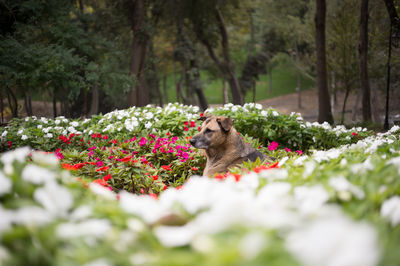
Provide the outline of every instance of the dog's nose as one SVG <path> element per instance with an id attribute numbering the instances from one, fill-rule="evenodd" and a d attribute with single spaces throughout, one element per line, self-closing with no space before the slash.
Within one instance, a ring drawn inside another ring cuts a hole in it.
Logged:
<path id="1" fill-rule="evenodd" d="M 191 138 L 193 139 L 189 139 L 191 140 L 189 141 L 192 146 L 195 146 L 196 140 L 195 138 Z"/>

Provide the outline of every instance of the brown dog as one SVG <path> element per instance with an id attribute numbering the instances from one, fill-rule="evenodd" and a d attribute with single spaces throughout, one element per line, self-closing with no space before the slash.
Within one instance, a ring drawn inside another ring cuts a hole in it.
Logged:
<path id="1" fill-rule="evenodd" d="M 205 149 L 207 158 L 207 162 L 203 174 L 205 176 L 213 176 L 217 173 L 221 173 L 226 172 L 229 168 L 248 160 L 255 161 L 259 158 L 263 161 L 267 157 L 249 145 L 245 143 L 233 126 L 233 121 L 231 118 L 219 116 L 215 117 L 211 116 L 212 117 L 202 117 L 199 119 L 204 121 L 201 127 L 200 132 L 193 137 L 190 141 L 191 145 L 200 149 Z"/>

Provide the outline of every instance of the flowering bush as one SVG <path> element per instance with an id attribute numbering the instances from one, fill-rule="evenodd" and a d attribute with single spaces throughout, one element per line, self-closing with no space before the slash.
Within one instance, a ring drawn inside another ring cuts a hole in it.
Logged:
<path id="1" fill-rule="evenodd" d="M 231 170 L 233 171 L 217 178 L 192 177 L 180 188 L 168 188 L 158 196 L 136 195 L 122 190 L 117 193 L 95 182 L 85 184 L 61 167 L 58 159 L 62 156 L 70 158 L 64 167 L 78 170 L 94 167 L 93 170 L 107 170 L 108 164 L 76 163 L 62 150 L 56 154 L 32 151 L 29 148 L 20 148 L 0 155 L 0 262 L 2 265 L 231 265 L 231 264 L 262 265 L 268 262 L 269 265 L 396 265 L 400 260 L 398 250 L 400 248 L 400 127 L 394 127 L 389 132 L 324 151 L 318 150 L 302 155 L 280 157 L 279 162 L 266 165 L 251 162 Z M 152 137 L 137 139 L 126 144 L 151 150 L 157 144 L 157 136 L 151 145 L 148 142 Z M 96 133 L 96 141 L 91 140 L 90 147 L 96 143 L 96 149 L 87 150 L 82 156 L 97 156 L 98 149 L 105 140 Z M 123 144 L 115 143 L 115 152 L 126 155 L 117 164 L 132 163 L 132 158 L 122 152 Z M 71 144 L 81 143 L 78 136 L 62 138 Z M 169 171 L 173 166 L 165 165 L 161 168 Z M 278 148 L 272 152 L 284 153 L 284 150 Z M 74 156 L 81 156 L 77 151 Z"/>

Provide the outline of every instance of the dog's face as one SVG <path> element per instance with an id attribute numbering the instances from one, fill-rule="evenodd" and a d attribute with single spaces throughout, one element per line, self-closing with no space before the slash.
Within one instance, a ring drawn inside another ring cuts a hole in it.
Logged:
<path id="1" fill-rule="evenodd" d="M 231 118 L 218 116 L 216 117 L 201 117 L 200 119 L 204 121 L 201 127 L 200 132 L 193 137 L 190 141 L 191 145 L 197 148 L 202 149 L 206 149 L 210 148 L 217 147 L 223 143 L 232 127 L 233 121 Z"/>

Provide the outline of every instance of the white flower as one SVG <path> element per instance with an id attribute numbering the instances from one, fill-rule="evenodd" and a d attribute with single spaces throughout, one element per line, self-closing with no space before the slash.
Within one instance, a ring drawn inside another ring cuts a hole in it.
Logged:
<path id="1" fill-rule="evenodd" d="M 58 125 L 62 122 L 60 120 L 56 119 L 55 122 L 56 125 Z"/>
<path id="2" fill-rule="evenodd" d="M 34 193 L 33 198 L 51 213 L 60 216 L 65 216 L 67 212 L 72 206 L 73 202 L 73 198 L 71 194 L 68 189 L 62 186 L 55 182 L 47 182 L 44 187 L 36 189 Z"/>
<path id="3" fill-rule="evenodd" d="M 279 161 L 278 166 L 281 167 L 284 165 L 289 158 L 290 157 L 286 156 L 284 157 Z"/>
<path id="4" fill-rule="evenodd" d="M 246 234 L 240 242 L 239 245 L 239 250 L 242 257 L 249 260 L 256 258 L 259 254 L 265 247 L 267 243 L 265 236 L 263 234 L 255 232 L 251 232 L 251 233 Z"/>
<path id="5" fill-rule="evenodd" d="M 294 200 L 300 211 L 305 214 L 309 214 L 318 211 L 329 199 L 329 195 L 323 187 L 322 185 L 316 185 L 311 187 L 301 186 L 294 188 Z"/>
<path id="6" fill-rule="evenodd" d="M 48 133 L 44 136 L 47 138 L 52 138 L 53 136 L 53 134 L 52 133 Z"/>
<path id="7" fill-rule="evenodd" d="M 8 131 L 6 129 L 1 135 L 2 139 L 3 138 L 6 136 L 7 136 Z"/>
<path id="8" fill-rule="evenodd" d="M 7 177 L 0 171 L 0 196 L 10 193 L 12 188 L 12 184 L 11 180 Z"/>
<path id="9" fill-rule="evenodd" d="M 14 215 L 14 219 L 13 219 L 15 223 L 27 226 L 43 226 L 48 224 L 53 221 L 54 217 L 51 213 L 44 209 L 40 207 L 36 206 L 27 206 L 17 209 L 17 210 Z"/>
<path id="10" fill-rule="evenodd" d="M 70 215 L 70 220 L 73 221 L 78 221 L 83 220 L 88 218 L 92 215 L 93 211 L 92 207 L 87 205 L 82 205 L 75 209 Z"/>
<path id="11" fill-rule="evenodd" d="M 93 183 L 93 182 L 89 185 L 89 189 L 95 194 L 103 197 L 104 198 L 111 200 L 116 200 L 117 198 L 117 194 L 112 191 L 111 191 L 107 188 L 100 185 L 101 184 Z"/>
<path id="12" fill-rule="evenodd" d="M 0 218 L 1 216 L 0 223 L 0 237 L 2 234 L 2 232 L 6 232 L 7 231 L 11 228 L 15 215 L 13 212 L 2 208 L 2 205 L 0 205 Z"/>
<path id="13" fill-rule="evenodd" d="M 288 171 L 285 169 L 266 169 L 268 170 L 264 170 L 259 173 L 260 177 L 267 179 L 270 181 L 280 180 L 285 179 L 288 177 Z"/>
<path id="14" fill-rule="evenodd" d="M 56 156 L 52 153 L 47 153 L 36 151 L 34 152 L 32 152 L 32 161 L 37 163 L 40 164 L 55 166 L 56 166 L 60 163 L 59 162 Z"/>
<path id="15" fill-rule="evenodd" d="M 294 166 L 298 166 L 303 165 L 303 162 L 309 157 L 305 155 L 303 155 L 301 156 L 294 161 L 293 164 Z"/>
<path id="16" fill-rule="evenodd" d="M 274 112 L 273 110 L 272 115 L 275 117 L 279 116 L 279 113 L 275 111 Z"/>
<path id="17" fill-rule="evenodd" d="M 106 219 L 90 219 L 77 223 L 69 222 L 58 225 L 56 231 L 57 236 L 61 238 L 67 239 L 72 238 L 90 236 L 100 238 L 107 234 L 112 228 L 110 221 Z"/>
<path id="18" fill-rule="evenodd" d="M 95 260 L 84 264 L 83 266 L 112 266 L 113 264 L 108 261 L 108 260 L 104 258 L 100 258 Z"/>
<path id="19" fill-rule="evenodd" d="M 306 178 L 312 174 L 317 165 L 315 161 L 310 160 L 305 163 L 304 162 L 304 167 L 303 178 Z"/>
<path id="20" fill-rule="evenodd" d="M 154 229 L 154 233 L 155 235 L 161 243 L 163 245 L 167 247 L 174 247 L 183 246 L 189 244 L 197 233 L 197 230 L 194 229 L 191 224 L 186 224 L 188 225 L 180 226 L 159 226 Z"/>
<path id="21" fill-rule="evenodd" d="M 67 128 L 68 131 L 72 133 L 75 133 L 76 131 L 77 130 L 73 127 L 71 126 Z"/>
<path id="22" fill-rule="evenodd" d="M 209 253 L 215 250 L 216 246 L 214 240 L 210 237 L 206 235 L 202 234 L 198 235 L 197 235 L 192 239 L 191 243 L 191 247 L 196 251 L 204 254 Z"/>
<path id="23" fill-rule="evenodd" d="M 47 169 L 33 164 L 30 164 L 26 166 L 22 172 L 22 180 L 27 181 L 37 185 L 42 184 L 47 182 L 51 182 L 55 180 L 56 176 L 55 172 L 52 171 Z"/>
<path id="24" fill-rule="evenodd" d="M 6 165 L 10 165 L 15 161 L 21 162 L 21 163 L 25 161 L 26 158 L 30 152 L 30 149 L 27 147 L 21 147 L 23 148 L 18 148 L 12 151 L 10 151 L 6 152 L 1 155 L 1 161 Z"/>
<path id="25" fill-rule="evenodd" d="M 75 121 L 73 121 L 69 124 L 73 127 L 78 127 L 79 125 L 79 123 Z"/>
<path id="26" fill-rule="evenodd" d="M 268 115 L 268 112 L 264 110 L 262 112 L 261 110 L 261 115 L 265 117 L 269 116 Z"/>
<path id="27" fill-rule="evenodd" d="M 399 157 L 395 157 L 387 161 L 387 164 L 391 164 L 395 166 L 396 167 L 397 167 L 399 175 L 400 175 L 400 155 Z"/>
<path id="28" fill-rule="evenodd" d="M 0 265 L 5 265 L 5 261 L 6 262 L 10 255 L 7 249 L 2 246 L 0 246 Z"/>
<path id="29" fill-rule="evenodd" d="M 145 118 L 148 120 L 152 119 L 154 116 L 155 115 L 151 112 L 149 112 L 145 114 Z"/>
<path id="30" fill-rule="evenodd" d="M 17 135 L 21 135 L 24 131 L 24 129 L 19 129 L 17 133 Z"/>
<path id="31" fill-rule="evenodd" d="M 286 240 L 286 246 L 291 253 L 295 255 L 303 265 L 312 266 L 374 266 L 378 264 L 380 255 L 378 243 L 377 235 L 372 226 L 362 223 L 355 223 L 343 215 L 336 217 L 329 217 L 306 223 L 304 226 L 290 233 Z"/>
<path id="32" fill-rule="evenodd" d="M 21 136 L 21 140 L 25 140 L 29 138 L 27 137 L 29 136 L 23 135 Z"/>
<path id="33" fill-rule="evenodd" d="M 145 128 L 147 129 L 151 128 L 152 124 L 151 122 L 147 122 L 146 124 L 145 122 Z"/>
<path id="34" fill-rule="evenodd" d="M 398 196 L 393 196 L 382 204 L 381 210 L 380 212 L 382 217 L 389 219 L 393 227 L 398 225 L 400 222 L 400 197 Z"/>
<path id="35" fill-rule="evenodd" d="M 39 129 L 41 129 L 43 127 L 40 123 L 37 127 Z"/>
<path id="36" fill-rule="evenodd" d="M 155 222 L 168 213 L 166 209 L 161 206 L 158 201 L 149 196 L 139 196 L 123 191 L 119 194 L 120 196 L 120 200 L 119 202 L 122 209 L 129 213 L 136 215 L 140 217 L 147 223 L 151 224 Z"/>
<path id="37" fill-rule="evenodd" d="M 343 192 L 349 192 L 351 193 L 359 199 L 363 199 L 365 196 L 365 194 L 363 190 L 349 182 L 344 176 L 340 175 L 336 177 L 332 177 L 329 181 L 329 184 L 338 192 L 339 192 L 339 196 L 341 195 L 340 193 Z"/>

